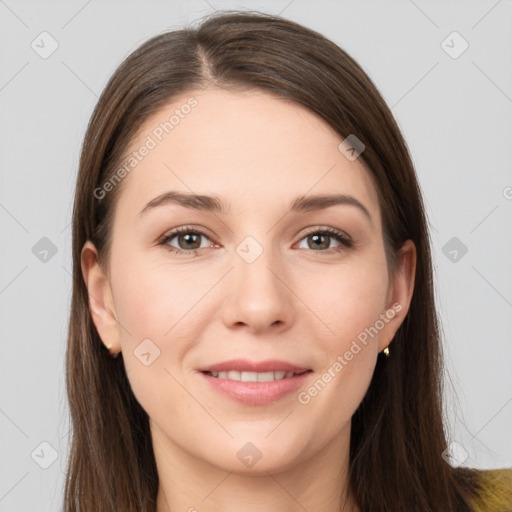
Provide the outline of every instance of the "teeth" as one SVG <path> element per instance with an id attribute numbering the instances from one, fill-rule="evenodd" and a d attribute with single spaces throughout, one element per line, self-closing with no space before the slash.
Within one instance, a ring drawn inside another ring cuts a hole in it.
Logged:
<path id="1" fill-rule="evenodd" d="M 276 380 L 280 380 L 286 378 L 290 378 L 297 374 L 293 372 L 278 371 L 272 372 L 264 372 L 228 371 L 218 372 L 219 373 L 212 372 L 208 372 L 211 376 L 222 379 L 227 379 L 244 382 L 268 382 Z"/>
<path id="2" fill-rule="evenodd" d="M 277 375 L 274 374 L 274 372 L 263 372 L 261 373 L 254 373 L 253 375 L 257 376 L 257 381 L 260 382 L 267 382 L 282 378 Z M 278 372 L 276 373 L 280 373 L 282 372 Z"/>

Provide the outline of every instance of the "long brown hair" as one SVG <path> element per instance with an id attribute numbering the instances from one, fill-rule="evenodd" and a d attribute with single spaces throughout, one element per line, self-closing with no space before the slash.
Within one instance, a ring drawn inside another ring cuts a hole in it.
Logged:
<path id="1" fill-rule="evenodd" d="M 155 35 L 125 59 L 111 77 L 92 114 L 82 147 L 73 214 L 73 286 L 66 366 L 72 433 L 64 499 L 66 512 L 156 511 L 158 478 L 147 415 L 133 395 L 125 371 L 122 357 L 109 358 L 90 316 L 87 291 L 81 271 L 81 251 L 86 240 L 94 242 L 101 262 L 107 266 L 113 211 L 122 184 L 99 200 L 94 192 L 112 178 L 141 123 L 180 94 L 212 86 L 230 90 L 261 90 L 303 105 L 322 118 L 344 138 L 353 133 L 365 144 L 361 157 L 374 181 L 379 196 L 388 265 L 392 272 L 396 253 L 404 241 L 411 238 L 417 249 L 415 288 L 408 314 L 392 341 L 390 358 L 379 355 L 371 385 L 353 417 L 350 450 L 350 484 L 362 511 L 426 511 L 462 512 L 472 510 L 471 499 L 478 489 L 477 472 L 468 468 L 452 468 L 441 456 L 447 445 L 442 413 L 442 359 L 439 330 L 433 290 L 430 244 L 422 198 L 408 149 L 390 110 L 369 77 L 347 53 L 320 34 L 281 17 L 257 12 L 226 11 L 211 15 L 198 26 Z"/>

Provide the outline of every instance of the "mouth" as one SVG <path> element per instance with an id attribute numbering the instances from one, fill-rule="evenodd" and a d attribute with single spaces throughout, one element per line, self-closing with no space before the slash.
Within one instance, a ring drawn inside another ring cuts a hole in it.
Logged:
<path id="1" fill-rule="evenodd" d="M 198 372 L 212 389 L 229 398 L 245 405 L 267 405 L 290 396 L 309 381 L 309 374 L 314 371 L 309 368 L 303 367 L 281 360 L 270 360 L 255 362 L 240 358 L 198 369 Z"/>
<path id="2" fill-rule="evenodd" d="M 309 369 L 304 371 L 295 372 L 282 370 L 265 372 L 240 371 L 234 370 L 216 372 L 210 371 L 203 371 L 202 373 L 215 378 L 222 379 L 227 379 L 242 382 L 269 382 L 291 378 L 313 371 Z"/>

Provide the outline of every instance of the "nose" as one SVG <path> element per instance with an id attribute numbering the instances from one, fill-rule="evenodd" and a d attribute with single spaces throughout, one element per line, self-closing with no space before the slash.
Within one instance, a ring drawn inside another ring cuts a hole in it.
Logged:
<path id="1" fill-rule="evenodd" d="M 293 305 L 294 295 L 290 285 L 285 266 L 270 249 L 265 249 L 255 260 L 245 259 L 243 252 L 233 254 L 233 269 L 230 273 L 225 284 L 227 298 L 223 304 L 222 317 L 223 321 L 228 328 L 245 329 L 254 334 L 268 331 L 274 334 L 286 330 L 293 324 L 295 309 Z"/>

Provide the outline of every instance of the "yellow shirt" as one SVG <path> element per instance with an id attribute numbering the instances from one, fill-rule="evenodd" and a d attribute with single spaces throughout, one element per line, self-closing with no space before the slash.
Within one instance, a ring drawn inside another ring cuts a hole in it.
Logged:
<path id="1" fill-rule="evenodd" d="M 474 501 L 475 512 L 512 512 L 512 468 L 505 468 L 503 469 L 481 470 L 481 476 L 482 490 L 479 497 Z"/>

